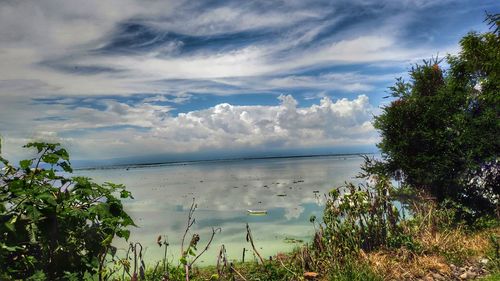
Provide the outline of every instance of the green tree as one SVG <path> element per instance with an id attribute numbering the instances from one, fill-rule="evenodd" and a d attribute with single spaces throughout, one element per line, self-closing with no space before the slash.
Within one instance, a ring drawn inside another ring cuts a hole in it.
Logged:
<path id="1" fill-rule="evenodd" d="M 492 26 L 491 32 L 479 33 L 471 32 L 460 41 L 461 51 L 457 56 L 450 55 L 446 58 L 450 70 L 443 70 L 438 59 L 427 61 L 410 69 L 410 82 L 399 79 L 390 90 L 393 100 L 374 121 L 374 127 L 381 131 L 382 140 L 378 145 L 384 156 L 384 167 L 390 173 L 395 174 L 400 171 L 406 184 L 415 188 L 426 190 L 440 201 L 450 200 L 463 206 L 470 215 L 475 216 L 498 211 L 500 191 L 500 169 L 498 153 L 500 148 L 500 48 L 499 15 L 488 15 L 487 20 Z"/>
<path id="2" fill-rule="evenodd" d="M 103 279 L 106 271 L 105 266 L 106 258 L 117 251 L 111 244 L 115 236 L 128 239 L 130 231 L 125 228 L 135 224 L 125 211 L 119 198 L 131 198 L 131 194 L 123 186 L 110 183 L 100 185 L 84 177 L 76 177 L 68 178 L 66 175 L 72 172 L 67 151 L 58 144 L 40 143 L 29 143 L 24 147 L 37 149 L 36 158 L 20 161 L 18 168 L 14 166 L 0 155 L 0 248 L 0 279 L 4 280 L 32 278 L 54 280 L 67 279 L 71 276 L 79 280 L 89 276 L 99 275 L 99 279 Z"/>

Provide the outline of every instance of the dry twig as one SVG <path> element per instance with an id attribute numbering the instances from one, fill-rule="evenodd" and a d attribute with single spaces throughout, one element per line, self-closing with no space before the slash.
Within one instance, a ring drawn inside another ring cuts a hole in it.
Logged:
<path id="1" fill-rule="evenodd" d="M 255 253 L 259 258 L 262 264 L 264 264 L 264 261 L 262 257 L 258 251 L 257 250 L 254 244 L 253 239 L 250 228 L 247 222 L 246 226 L 247 232 L 246 240 L 251 243 L 252 248 Z"/>

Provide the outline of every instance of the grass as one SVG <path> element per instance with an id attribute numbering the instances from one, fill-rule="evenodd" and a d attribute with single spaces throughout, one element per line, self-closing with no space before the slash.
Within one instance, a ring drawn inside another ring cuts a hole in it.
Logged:
<path id="1" fill-rule="evenodd" d="M 489 255 L 493 248 L 488 238 L 491 235 L 500 236 L 500 227 L 495 227 L 471 233 L 459 229 L 455 230 L 448 230 L 443 233 L 438 232 L 433 234 L 426 233 L 416 240 L 423 245 L 421 251 L 415 252 L 403 248 L 391 250 L 380 250 L 367 254 L 366 258 L 375 272 L 387 280 L 395 279 L 398 280 L 416 278 L 422 278 L 430 273 L 438 273 L 444 276 L 450 277 L 452 272 L 450 266 L 452 264 L 459 266 L 476 262 L 481 258 L 489 257 L 492 262 L 495 258 Z"/>
<path id="2" fill-rule="evenodd" d="M 393 204 L 393 187 L 387 179 L 379 177 L 373 185 L 363 189 L 347 184 L 344 188 L 349 192 L 341 192 L 340 188 L 332 190 L 327 198 L 322 223 L 310 219 L 317 231 L 312 241 L 286 254 L 280 253 L 268 260 L 262 258 L 258 252 L 249 226 L 247 224 L 247 240 L 251 245 L 255 256 L 260 257 L 257 261 L 242 263 L 229 261 L 225 255 L 225 248 L 221 247 L 217 266 L 201 267 L 194 265 L 197 256 L 202 254 L 195 251 L 185 256 L 186 260 L 181 260 L 179 265 L 170 266 L 169 277 L 162 280 L 264 280 L 268 281 L 293 280 L 374 280 L 416 280 L 434 274 L 450 279 L 455 278 L 452 267 L 478 264 L 479 260 L 488 258 L 488 271 L 498 276 L 500 260 L 499 248 L 500 232 L 500 224 L 497 218 L 482 221 L 479 225 L 471 226 L 457 222 L 455 209 L 440 207 L 430 198 L 422 194 L 414 194 L 419 200 L 414 200 L 411 206 L 412 216 L 403 219 Z M 189 214 L 187 233 L 194 220 L 193 215 L 196 205 L 193 201 Z M 155 274 L 155 279 L 150 268 L 146 275 L 146 280 L 161 280 L 161 274 Z M 196 250 L 195 244 L 186 248 Z M 184 277 L 188 271 L 189 278 Z"/>
<path id="3" fill-rule="evenodd" d="M 500 280 L 500 273 L 495 273 L 490 275 L 480 279 L 480 280 L 485 281 L 496 281 Z"/>
<path id="4" fill-rule="evenodd" d="M 437 230 L 434 234 L 425 229 L 415 242 L 420 244 L 421 248 L 417 251 L 411 251 L 404 247 L 394 248 L 383 248 L 369 252 L 359 251 L 359 254 L 346 259 L 341 262 L 330 259 L 325 255 L 315 252 L 313 244 L 305 245 L 285 254 L 281 253 L 274 256 L 272 260 L 266 260 L 264 265 L 259 262 L 228 262 L 225 269 L 215 266 L 193 267 L 191 281 L 211 280 L 269 280 L 312 280 L 331 281 L 364 280 L 368 281 L 395 280 L 414 280 L 421 279 L 430 274 L 437 273 L 447 278 L 452 278 L 451 264 L 458 266 L 475 263 L 482 258 L 489 258 L 489 262 L 491 275 L 480 280 L 500 280 L 500 271 L 498 265 L 498 260 L 495 256 L 494 247 L 489 237 L 494 236 L 500 237 L 500 226 L 474 231 L 466 231 L 460 228 L 456 229 Z M 172 270 L 170 280 L 185 280 L 182 269 L 178 269 L 176 273 Z M 308 279 L 304 277 L 304 272 L 314 272 L 319 274 L 316 278 Z M 151 269 L 147 280 L 151 277 Z"/>
<path id="5" fill-rule="evenodd" d="M 396 240 L 402 243 L 386 242 L 368 249 L 363 249 L 361 244 L 357 246 L 335 243 L 323 233 L 321 226 L 312 241 L 286 254 L 281 253 L 276 255 L 270 260 L 243 263 L 226 261 L 222 256 L 220 266 L 195 267 L 191 269 L 190 280 L 284 280 L 319 280 L 323 281 L 336 280 L 415 280 L 424 278 L 431 274 L 438 274 L 446 278 L 453 279 L 452 265 L 459 266 L 477 264 L 480 259 L 488 258 L 488 271 L 493 275 L 483 280 L 499 280 L 500 268 L 499 250 L 500 226 L 498 220 L 494 219 L 477 228 L 468 227 L 454 222 L 452 210 L 438 208 L 432 200 L 421 199 L 413 208 L 414 214 L 411 219 L 402 220 L 397 228 L 398 233 L 392 233 L 389 240 Z M 169 280 L 185 280 L 184 270 L 181 266 L 176 268 L 171 268 Z M 316 278 L 306 278 L 305 273 L 317 274 Z M 340 233 L 333 233 L 334 240 L 338 238 Z M 339 231 L 346 231 L 345 227 L 340 227 Z M 342 246 L 349 250 L 340 250 Z M 147 275 L 151 278 L 151 269 Z"/>

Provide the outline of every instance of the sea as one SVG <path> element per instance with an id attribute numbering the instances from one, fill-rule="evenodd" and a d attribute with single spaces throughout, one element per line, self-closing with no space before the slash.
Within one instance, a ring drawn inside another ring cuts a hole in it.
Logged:
<path id="1" fill-rule="evenodd" d="M 197 261 L 198 265 L 214 265 L 220 250 L 223 245 L 229 260 L 241 261 L 244 257 L 246 261 L 257 259 L 247 238 L 247 223 L 250 228 L 256 249 L 264 258 L 292 250 L 300 245 L 311 242 L 315 229 L 309 218 L 313 216 L 321 221 L 326 194 L 333 188 L 344 185 L 346 181 L 361 182 L 356 176 L 364 159 L 359 155 L 333 155 L 322 156 L 256 159 L 223 160 L 143 165 L 129 165 L 76 170 L 76 175 L 89 177 L 98 183 L 111 182 L 125 185 L 135 198 L 123 201 L 125 210 L 130 214 L 138 227 L 130 227 L 131 233 L 128 241 L 116 237 L 113 243 L 118 249 L 117 257 L 125 257 L 129 243 L 140 243 L 144 260 L 149 263 L 161 260 L 165 253 L 165 246 L 160 247 L 156 242 L 159 236 L 168 242 L 167 259 L 170 264 L 178 264 L 181 253 L 181 241 L 187 226 L 190 207 L 194 203 L 196 207 L 192 217 L 194 221 L 185 238 L 186 245 L 194 234 L 201 236 L 197 246 L 197 254 L 204 249 L 214 229 L 216 233 L 208 249 Z M 248 211 L 261 211 L 258 216 Z"/>

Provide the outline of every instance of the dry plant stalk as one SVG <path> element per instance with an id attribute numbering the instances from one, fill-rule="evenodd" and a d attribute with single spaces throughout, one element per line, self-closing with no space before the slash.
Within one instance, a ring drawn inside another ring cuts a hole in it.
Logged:
<path id="1" fill-rule="evenodd" d="M 247 222 L 246 226 L 247 232 L 246 238 L 247 242 L 250 242 L 253 250 L 260 260 L 262 265 L 263 263 L 264 265 L 264 261 L 262 257 L 258 251 L 257 250 L 254 244 L 253 239 L 250 228 Z"/>
<path id="2" fill-rule="evenodd" d="M 231 265 L 231 270 L 233 271 L 241 278 L 245 281 L 247 281 L 247 280 L 240 272 L 235 269 L 233 265 Z"/>
<path id="3" fill-rule="evenodd" d="M 286 266 L 285 265 L 282 260 L 280 254 L 277 254 L 276 256 L 276 260 L 278 260 L 282 267 L 296 277 L 297 277 L 297 274 L 291 270 Z"/>
<path id="4" fill-rule="evenodd" d="M 219 233 L 221 232 L 221 228 L 215 228 L 215 230 L 212 226 L 212 232 L 211 236 L 204 249 L 189 263 L 189 267 L 191 267 L 195 262 L 198 258 L 206 252 L 213 241 L 213 239 L 217 233 L 218 231 Z"/>
<path id="5" fill-rule="evenodd" d="M 184 246 L 185 238 L 189 230 L 195 222 L 195 220 L 193 217 L 193 215 L 197 207 L 197 206 L 195 203 L 195 198 L 193 198 L 188 215 L 187 225 L 186 226 L 185 231 L 182 238 L 181 245 L 181 256 L 184 255 Z"/>
<path id="6" fill-rule="evenodd" d="M 187 224 L 182 238 L 181 245 L 181 257 L 186 258 L 191 247 L 195 247 L 199 240 L 200 239 L 198 234 L 194 234 L 190 242 L 188 249 L 184 250 L 184 244 L 186 236 L 189 231 L 196 221 L 193 217 L 195 211 L 197 207 L 197 204 L 195 204 L 195 198 L 193 198 L 192 203 L 189 210 Z M 212 228 L 212 232 L 211 236 L 204 249 L 197 255 L 195 257 L 190 263 L 186 261 L 184 266 L 185 270 L 186 281 L 189 281 L 190 271 L 193 265 L 208 249 L 213 241 L 216 234 L 221 232 L 221 228 Z"/>
<path id="7" fill-rule="evenodd" d="M 217 271 L 219 276 L 222 276 L 225 268 L 227 268 L 227 257 L 226 252 L 225 245 L 223 244 L 220 249 L 217 259 L 217 263 L 216 265 Z"/>

